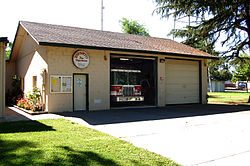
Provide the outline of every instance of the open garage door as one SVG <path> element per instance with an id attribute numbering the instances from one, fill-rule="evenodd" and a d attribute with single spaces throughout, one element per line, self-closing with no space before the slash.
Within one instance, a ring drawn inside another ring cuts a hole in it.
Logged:
<path id="1" fill-rule="evenodd" d="M 170 59 L 166 59 L 166 80 L 166 86 L 165 84 L 166 96 L 165 101 L 166 105 L 169 104 L 179 104 L 196 103 L 200 103 L 200 84 L 199 61 L 183 60 Z"/>
<path id="2" fill-rule="evenodd" d="M 110 65 L 110 78 L 111 76 L 110 85 L 110 95 L 111 107 L 117 107 L 140 106 L 154 106 L 156 102 L 156 59 L 151 57 L 124 56 L 120 55 L 112 55 L 110 59 L 111 64 Z"/>

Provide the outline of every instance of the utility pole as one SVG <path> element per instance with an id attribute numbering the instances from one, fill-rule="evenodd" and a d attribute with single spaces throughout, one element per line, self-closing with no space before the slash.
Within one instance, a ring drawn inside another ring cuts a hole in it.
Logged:
<path id="1" fill-rule="evenodd" d="M 103 12 L 104 8 L 103 4 L 103 0 L 101 0 L 101 29 L 103 32 Z"/>

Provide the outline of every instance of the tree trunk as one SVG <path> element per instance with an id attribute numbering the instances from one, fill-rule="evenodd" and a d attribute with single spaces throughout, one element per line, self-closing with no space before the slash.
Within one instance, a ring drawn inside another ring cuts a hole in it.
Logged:
<path id="1" fill-rule="evenodd" d="M 250 103 L 250 94 L 249 96 L 248 103 Z"/>

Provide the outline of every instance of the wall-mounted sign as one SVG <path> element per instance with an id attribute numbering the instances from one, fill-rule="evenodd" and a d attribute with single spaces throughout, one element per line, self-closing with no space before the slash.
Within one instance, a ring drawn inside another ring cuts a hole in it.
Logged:
<path id="1" fill-rule="evenodd" d="M 73 64 L 77 67 L 83 69 L 81 68 L 86 68 L 88 66 L 89 62 L 89 57 L 85 51 L 76 51 L 73 55 Z"/>
<path id="2" fill-rule="evenodd" d="M 50 78 L 50 93 L 72 93 L 72 76 L 62 75 L 51 75 Z"/>

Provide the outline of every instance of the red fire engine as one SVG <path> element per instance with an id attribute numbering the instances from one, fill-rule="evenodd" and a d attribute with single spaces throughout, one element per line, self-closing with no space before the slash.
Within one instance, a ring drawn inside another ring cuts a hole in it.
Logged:
<path id="1" fill-rule="evenodd" d="M 111 69 L 111 98 L 113 102 L 132 102 L 136 101 L 141 102 L 139 101 L 144 101 L 144 96 L 142 96 L 142 87 L 141 87 L 139 78 L 141 74 L 141 70 L 121 69 Z"/>

